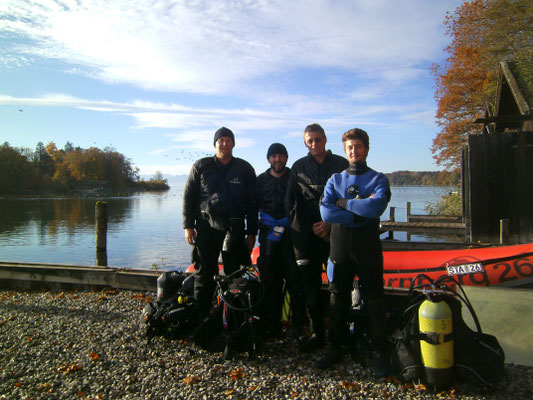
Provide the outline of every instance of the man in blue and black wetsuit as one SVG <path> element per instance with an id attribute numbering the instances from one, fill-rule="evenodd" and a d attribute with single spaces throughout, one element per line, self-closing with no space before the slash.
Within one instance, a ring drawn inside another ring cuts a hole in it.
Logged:
<path id="1" fill-rule="evenodd" d="M 285 203 L 287 215 L 291 218 L 290 228 L 295 256 L 299 268 L 305 300 L 311 323 L 311 335 L 305 339 L 300 341 L 300 350 L 305 352 L 314 350 L 324 346 L 325 336 L 323 304 L 321 300 L 322 270 L 322 265 L 327 263 L 329 252 L 330 230 L 330 224 L 322 220 L 319 208 L 320 200 L 326 183 L 332 174 L 340 172 L 349 167 L 346 159 L 333 153 L 326 149 L 327 138 L 324 129 L 318 124 L 314 123 L 307 126 L 304 131 L 304 143 L 309 151 L 308 155 L 297 160 L 292 166 Z"/>
<path id="2" fill-rule="evenodd" d="M 265 286 L 265 293 L 261 317 L 265 337 L 275 337 L 281 333 L 281 319 L 283 299 L 282 294 L 283 282 L 284 278 L 291 298 L 292 320 L 293 330 L 297 336 L 302 336 L 305 313 L 303 295 L 299 286 L 298 272 L 288 229 L 289 220 L 285 211 L 284 202 L 290 170 L 286 165 L 288 158 L 287 148 L 281 143 L 273 143 L 268 149 L 266 157 L 271 167 L 257 177 L 256 194 L 256 199 L 259 210 L 259 236 L 260 254 L 258 260 L 258 266 L 261 278 Z"/>
<path id="3" fill-rule="evenodd" d="M 183 193 L 183 226 L 187 242 L 193 246 L 192 261 L 197 271 L 195 275 L 194 290 L 198 311 L 197 317 L 200 321 L 209 315 L 215 287 L 214 277 L 218 272 L 218 259 L 221 252 L 226 275 L 235 271 L 242 265 L 250 265 L 250 253 L 255 243 L 257 228 L 257 206 L 255 200 L 255 190 L 256 176 L 253 167 L 245 160 L 232 156 L 236 138 L 230 129 L 223 127 L 215 132 L 214 138 L 215 156 L 199 159 L 192 167 Z"/>
<path id="4" fill-rule="evenodd" d="M 330 297 L 329 348 L 324 357 L 314 364 L 319 368 L 325 368 L 342 361 L 342 346 L 346 341 L 348 334 L 347 316 L 351 305 L 351 293 L 355 276 L 359 277 L 361 298 L 367 309 L 375 346 L 373 357 L 374 374 L 381 377 L 387 374 L 388 360 L 386 344 L 385 313 L 383 279 L 383 259 L 381 243 L 379 236 L 379 221 L 391 198 L 390 184 L 386 176 L 368 167 L 366 161 L 369 150 L 368 134 L 363 130 L 355 128 L 344 133 L 342 138 L 346 155 L 350 163 L 350 167 L 341 173 L 334 174 L 327 182 L 320 208 L 323 220 L 332 224 L 331 233 L 330 263 L 328 265 L 328 274 Z"/>

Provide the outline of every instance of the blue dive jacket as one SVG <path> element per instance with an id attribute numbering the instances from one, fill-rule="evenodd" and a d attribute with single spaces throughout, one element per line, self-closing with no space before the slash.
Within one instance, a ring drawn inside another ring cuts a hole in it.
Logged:
<path id="1" fill-rule="evenodd" d="M 353 172 L 357 169 L 351 167 L 340 173 L 333 174 L 328 181 L 324 190 L 324 195 L 320 207 L 320 212 L 323 220 L 327 222 L 340 224 L 345 227 L 349 228 L 353 228 L 364 225 L 373 220 L 379 219 L 387 207 L 391 197 L 390 186 L 388 178 L 383 174 L 369 168 L 365 168 L 363 173 Z M 355 197 L 354 190 L 357 195 Z"/>

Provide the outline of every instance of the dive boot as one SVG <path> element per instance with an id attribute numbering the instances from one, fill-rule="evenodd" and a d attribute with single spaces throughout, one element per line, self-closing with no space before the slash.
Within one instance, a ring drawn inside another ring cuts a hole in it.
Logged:
<path id="1" fill-rule="evenodd" d="M 315 333 L 313 333 L 313 334 L 299 343 L 299 349 L 300 351 L 305 353 L 307 352 L 311 352 L 321 348 L 325 346 L 325 340 L 323 336 L 320 336 Z"/>
<path id="2" fill-rule="evenodd" d="M 316 361 L 313 365 L 316 368 L 322 369 L 326 369 L 332 366 L 341 362 L 343 358 L 342 352 L 340 348 L 330 348 L 323 357 Z"/>

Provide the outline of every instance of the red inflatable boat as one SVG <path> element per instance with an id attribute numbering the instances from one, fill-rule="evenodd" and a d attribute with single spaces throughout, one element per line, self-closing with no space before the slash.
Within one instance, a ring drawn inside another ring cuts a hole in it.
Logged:
<path id="1" fill-rule="evenodd" d="M 485 247 L 481 248 L 453 250 L 399 251 L 384 251 L 384 286 L 392 288 L 408 288 L 415 277 L 420 274 L 424 274 L 434 280 L 444 275 L 454 276 L 462 285 L 473 286 L 521 286 L 533 284 L 533 243 L 517 245 Z M 260 249 L 256 247 L 252 253 L 252 263 L 256 264 Z M 187 269 L 187 272 L 195 272 L 191 264 Z M 328 283 L 325 272 L 323 278 L 324 283 Z"/>

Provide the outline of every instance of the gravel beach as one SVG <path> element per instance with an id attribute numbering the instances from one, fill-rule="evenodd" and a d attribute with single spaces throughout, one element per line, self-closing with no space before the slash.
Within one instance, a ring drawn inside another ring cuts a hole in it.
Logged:
<path id="1" fill-rule="evenodd" d="M 458 386 L 441 393 L 428 392 L 422 385 L 402 384 L 391 378 L 375 379 L 372 370 L 355 362 L 348 357 L 336 368 L 325 372 L 312 368 L 313 361 L 323 353 L 301 354 L 297 351 L 296 341 L 288 336 L 267 342 L 261 355 L 251 362 L 245 354 L 236 356 L 232 361 L 224 361 L 221 353 L 210 353 L 197 348 L 186 340 L 172 340 L 156 337 L 148 345 L 140 320 L 141 310 L 154 294 L 117 290 L 60 292 L 54 291 L 4 291 L 0 292 L 0 399 L 272 399 L 533 399 L 533 368 L 510 364 L 506 365 L 506 376 L 498 388 L 490 390 L 468 386 Z"/>

